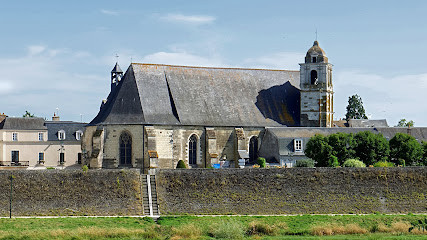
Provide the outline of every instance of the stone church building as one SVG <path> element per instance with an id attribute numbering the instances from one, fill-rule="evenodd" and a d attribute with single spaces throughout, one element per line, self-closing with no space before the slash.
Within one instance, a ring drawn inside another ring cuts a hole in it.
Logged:
<path id="1" fill-rule="evenodd" d="M 333 99 L 332 66 L 316 40 L 313 45 L 307 52 L 304 63 L 300 63 L 300 71 L 257 69 L 180 66 L 132 63 L 124 74 L 117 63 L 111 73 L 111 91 L 107 99 L 103 101 L 98 114 L 86 128 L 82 145 L 85 162 L 92 168 L 117 168 L 126 167 L 141 168 L 145 172 L 157 168 L 175 168 L 178 161 L 182 160 L 191 168 L 216 166 L 226 163 L 233 167 L 238 167 L 238 159 L 246 159 L 246 164 L 253 164 L 263 146 L 263 138 L 267 128 L 312 127 L 331 127 L 333 118 Z M 280 159 L 269 159 L 272 163 Z"/>

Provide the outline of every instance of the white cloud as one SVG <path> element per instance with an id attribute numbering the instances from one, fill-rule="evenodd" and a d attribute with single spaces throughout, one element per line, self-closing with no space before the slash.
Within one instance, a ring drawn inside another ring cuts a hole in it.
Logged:
<path id="1" fill-rule="evenodd" d="M 45 46 L 37 45 L 31 45 L 33 46 L 28 46 L 28 51 L 29 55 L 36 55 L 41 53 L 46 50 L 46 47 Z"/>
<path id="2" fill-rule="evenodd" d="M 80 112 L 86 116 L 85 120 L 87 121 L 97 113 L 101 99 L 106 97 L 108 93 L 109 83 L 109 69 L 99 65 L 99 59 L 89 54 L 75 54 L 68 50 L 60 49 L 50 49 L 46 46 L 35 46 L 28 47 L 28 55 L 5 59 L 0 57 L 0 70 L 2 74 L 0 81 L 0 92 L 3 104 L 1 111 L 10 116 L 20 116 L 27 110 L 33 113 L 37 116 L 50 118 L 57 107 L 61 108 L 63 115 L 60 117 L 65 120 L 71 120 L 80 121 Z M 83 68 L 88 63 L 92 64 L 92 68 Z M 99 74 L 103 69 L 107 69 L 104 74 Z"/>
<path id="3" fill-rule="evenodd" d="M 101 9 L 100 12 L 107 15 L 114 16 L 118 16 L 119 14 L 119 12 L 115 11 L 108 10 L 104 9 Z"/>
<path id="4" fill-rule="evenodd" d="M 174 14 L 168 14 L 164 16 L 161 16 L 160 19 L 162 20 L 180 23 L 195 24 L 199 25 L 200 24 L 204 24 L 213 23 L 216 19 L 216 18 L 212 16 L 202 15 L 192 15 Z"/>
<path id="5" fill-rule="evenodd" d="M 304 53 L 290 52 L 280 52 L 255 58 L 249 58 L 244 61 L 244 65 L 253 68 L 259 68 L 276 69 L 295 70 L 299 70 L 299 64 L 303 58 L 304 59 L 305 55 Z"/>
<path id="6" fill-rule="evenodd" d="M 399 119 L 404 118 L 414 120 L 416 126 L 427 126 L 427 114 L 425 104 L 427 101 L 427 73 L 415 75 L 402 75 L 390 77 L 377 74 L 365 73 L 358 71 L 338 71 L 334 76 L 335 105 L 336 117 L 344 117 L 348 101 L 348 97 L 354 94 L 360 95 L 364 103 L 365 110 L 367 114 L 371 114 L 374 119 L 386 118 L 390 126 L 396 125 Z"/>
<path id="7" fill-rule="evenodd" d="M 200 66 L 215 67 L 224 67 L 225 65 L 219 59 L 213 58 L 208 58 L 199 56 L 184 52 L 158 52 L 146 56 L 142 58 L 143 62 L 146 63 L 167 64 L 172 65 Z"/>

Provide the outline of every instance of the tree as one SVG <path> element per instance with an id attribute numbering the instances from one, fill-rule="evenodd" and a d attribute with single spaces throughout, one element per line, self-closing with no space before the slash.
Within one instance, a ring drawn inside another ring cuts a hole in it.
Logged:
<path id="1" fill-rule="evenodd" d="M 332 165 L 331 160 L 332 152 L 332 148 L 328 143 L 328 138 L 320 134 L 316 134 L 314 137 L 310 138 L 310 139 L 307 143 L 305 152 L 306 156 L 312 159 L 316 162 L 316 166 L 321 167 L 331 167 Z"/>
<path id="2" fill-rule="evenodd" d="M 332 147 L 332 155 L 337 157 L 338 159 L 339 164 L 342 165 L 346 159 L 354 158 L 355 154 L 354 148 L 355 144 L 354 135 L 340 132 L 334 134 L 329 135 L 328 140 L 329 145 Z"/>
<path id="3" fill-rule="evenodd" d="M 414 121 L 412 120 L 408 121 L 405 119 L 401 119 L 396 126 L 397 127 L 413 127 L 414 125 Z"/>
<path id="4" fill-rule="evenodd" d="M 423 155 L 422 164 L 423 166 L 427 166 L 427 142 L 423 141 L 421 145 L 422 145 L 423 151 Z"/>
<path id="5" fill-rule="evenodd" d="M 398 133 L 389 141 L 390 149 L 390 153 L 391 161 L 396 164 L 399 164 L 399 162 L 402 158 L 404 160 L 406 165 L 414 166 L 419 165 L 423 156 L 423 149 L 421 145 L 414 137 L 404 133 Z"/>
<path id="6" fill-rule="evenodd" d="M 349 97 L 347 109 L 346 118 L 347 121 L 351 119 L 367 119 L 367 116 L 365 115 L 365 111 L 361 97 L 356 94 L 350 97 Z"/>
<path id="7" fill-rule="evenodd" d="M 378 161 L 387 161 L 390 151 L 389 147 L 389 143 L 385 137 L 381 134 L 375 134 L 371 132 L 367 131 L 363 131 L 358 133 L 354 136 L 355 142 L 355 149 L 354 147 L 356 157 L 367 165 L 372 165 Z"/>
<path id="8" fill-rule="evenodd" d="M 32 118 L 36 116 L 35 115 L 30 113 L 31 112 L 25 111 L 25 115 L 24 113 L 23 117 L 28 117 Z"/>

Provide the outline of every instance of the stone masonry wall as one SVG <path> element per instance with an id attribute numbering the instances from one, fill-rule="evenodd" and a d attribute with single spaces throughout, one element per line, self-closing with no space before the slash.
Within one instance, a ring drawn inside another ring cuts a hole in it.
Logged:
<path id="1" fill-rule="evenodd" d="M 157 188 L 160 211 L 165 214 L 286 214 L 371 213 L 427 213 L 427 167 L 407 167 L 405 168 L 301 168 L 279 169 L 206 169 L 174 170 L 160 170 L 157 175 Z"/>
<path id="2" fill-rule="evenodd" d="M 12 212 L 13 216 L 68 215 L 142 215 L 142 203 L 140 173 L 139 170 L 88 170 L 86 173 L 81 170 L 40 170 L 36 171 L 20 170 L 15 171 L 9 170 L 4 170 L 0 171 L 0 216 L 9 216 L 10 181 L 9 178 L 13 174 L 13 195 Z"/>

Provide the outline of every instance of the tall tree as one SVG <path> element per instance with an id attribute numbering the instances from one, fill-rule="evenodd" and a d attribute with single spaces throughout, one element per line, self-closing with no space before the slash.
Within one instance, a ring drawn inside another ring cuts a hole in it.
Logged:
<path id="1" fill-rule="evenodd" d="M 412 120 L 408 121 L 405 119 L 401 119 L 396 126 L 397 127 L 413 127 L 414 125 L 414 121 Z"/>
<path id="2" fill-rule="evenodd" d="M 35 117 L 35 115 L 30 113 L 31 112 L 25 111 L 25 114 L 23 114 L 23 117 L 31 117 L 29 118 Z"/>
<path id="3" fill-rule="evenodd" d="M 332 148 L 328 143 L 328 138 L 320 134 L 316 134 L 314 137 L 310 138 L 310 139 L 307 143 L 305 152 L 306 156 L 316 161 L 316 166 L 321 167 L 331 167 L 332 165 L 331 160 L 332 152 Z"/>
<path id="4" fill-rule="evenodd" d="M 375 134 L 371 132 L 367 131 L 363 131 L 358 133 L 354 137 L 356 141 L 354 151 L 355 149 L 355 156 L 365 163 L 367 165 L 372 165 L 376 162 L 381 161 L 387 161 L 390 151 L 389 147 L 389 143 L 385 137 L 381 134 Z"/>
<path id="5" fill-rule="evenodd" d="M 401 164 L 399 160 L 404 160 L 406 165 L 414 166 L 418 165 L 422 165 L 421 162 L 423 155 L 423 149 L 421 145 L 414 137 L 404 133 L 398 133 L 389 141 L 390 149 L 390 153 L 391 161 L 397 164 Z"/>
<path id="6" fill-rule="evenodd" d="M 338 159 L 339 164 L 341 165 L 348 159 L 354 158 L 355 154 L 354 148 L 355 144 L 354 135 L 345 133 L 339 132 L 329 135 L 328 140 L 329 145 L 332 147 L 332 155 L 336 156 Z"/>
<path id="7" fill-rule="evenodd" d="M 363 102 L 361 98 L 361 97 L 356 94 L 357 95 L 350 96 L 348 102 L 348 106 L 345 108 L 347 109 L 346 118 L 347 122 L 350 119 L 367 119 L 367 117 L 365 114 L 365 110 L 363 106 Z"/>

